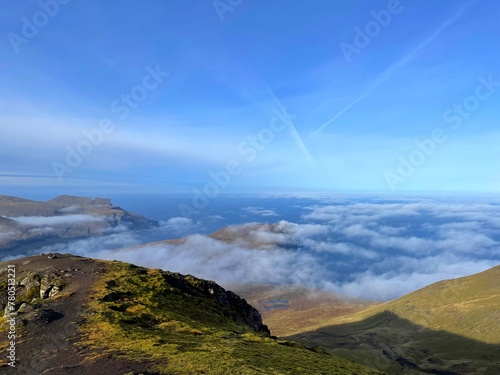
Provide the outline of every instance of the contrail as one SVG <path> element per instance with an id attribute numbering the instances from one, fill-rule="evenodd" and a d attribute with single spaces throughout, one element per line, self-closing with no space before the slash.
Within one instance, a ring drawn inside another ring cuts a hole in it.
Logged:
<path id="1" fill-rule="evenodd" d="M 343 114 L 360 101 L 366 97 L 369 93 L 368 91 L 365 91 L 365 93 L 359 97 L 354 101 L 346 107 L 343 109 L 328 121 L 317 129 L 312 133 L 310 134 L 305 138 L 306 140 L 312 137 L 323 129 Z"/>
<path id="2" fill-rule="evenodd" d="M 276 96 L 269 84 L 261 79 L 258 75 L 252 73 L 251 69 L 244 70 L 239 68 L 238 64 L 232 63 L 229 68 L 225 67 L 224 72 L 222 72 L 219 65 L 210 65 L 210 70 L 214 72 L 244 100 L 258 102 L 266 100 L 271 96 L 273 100 L 280 110 L 287 115 L 286 109 L 281 102 Z M 303 139 L 298 132 L 292 122 L 292 120 L 288 114 L 288 121 L 293 138 L 304 155 L 309 162 L 314 162 L 305 144 Z"/>
<path id="3" fill-rule="evenodd" d="M 326 127 L 371 93 L 374 90 L 387 81 L 392 77 L 396 70 L 410 63 L 416 59 L 421 51 L 426 47 L 447 28 L 461 17 L 463 13 L 476 3 L 477 3 L 477 0 L 465 6 L 461 7 L 455 15 L 447 20 L 437 28 L 426 38 L 421 42 L 405 56 L 391 65 L 376 78 L 365 90 L 360 96 L 325 123 L 305 138 L 306 140 L 317 134 Z"/>
<path id="4" fill-rule="evenodd" d="M 309 162 L 313 162 L 313 159 L 310 154 L 304 142 L 304 141 L 296 129 L 290 117 L 288 117 L 290 126 L 292 132 L 292 136 L 306 158 Z M 278 105 L 280 109 L 283 113 L 287 114 L 286 110 L 279 99 L 276 96 L 274 92 L 271 87 L 268 86 L 268 89 L 273 99 L 277 106 Z"/>

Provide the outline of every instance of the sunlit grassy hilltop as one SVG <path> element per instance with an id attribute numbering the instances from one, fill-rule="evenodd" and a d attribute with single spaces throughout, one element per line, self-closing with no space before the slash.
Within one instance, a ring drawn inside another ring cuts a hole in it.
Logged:
<path id="1" fill-rule="evenodd" d="M 439 282 L 389 302 L 368 307 L 360 312 L 332 318 L 291 337 L 309 345 L 323 345 L 332 353 L 367 363 L 391 373 L 413 374 L 430 373 L 450 375 L 459 374 L 500 374 L 500 289 L 500 265 L 481 273 L 466 277 Z"/>

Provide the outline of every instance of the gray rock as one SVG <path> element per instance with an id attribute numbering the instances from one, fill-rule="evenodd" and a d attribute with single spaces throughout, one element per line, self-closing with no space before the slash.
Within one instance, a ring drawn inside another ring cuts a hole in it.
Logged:
<path id="1" fill-rule="evenodd" d="M 60 278 L 54 273 L 50 273 L 43 276 L 40 282 L 40 298 L 43 299 L 49 298 L 57 293 L 61 290 L 62 283 Z"/>
<path id="2" fill-rule="evenodd" d="M 39 293 L 41 283 L 40 282 L 40 277 L 39 275 L 32 272 L 30 272 L 27 276 L 20 281 L 19 285 L 24 286 L 26 290 L 26 295 L 28 298 L 32 298 L 38 296 L 40 292 Z"/>
<path id="3" fill-rule="evenodd" d="M 48 298 L 52 297 L 57 294 L 60 290 L 60 287 L 56 285 L 54 286 L 50 289 L 49 295 L 48 293 Z"/>
<path id="4" fill-rule="evenodd" d="M 25 313 L 30 311 L 34 308 L 32 306 L 27 303 L 22 303 L 20 307 L 18 308 L 17 312 L 20 313 Z"/>

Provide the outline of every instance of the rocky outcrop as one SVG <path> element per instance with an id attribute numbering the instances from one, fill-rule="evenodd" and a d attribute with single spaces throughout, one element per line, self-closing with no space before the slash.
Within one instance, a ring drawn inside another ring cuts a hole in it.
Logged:
<path id="1" fill-rule="evenodd" d="M 58 293 L 63 287 L 63 282 L 61 276 L 55 273 L 56 272 L 52 272 L 46 274 L 41 277 L 39 294 L 41 299 L 44 299 L 52 297 Z"/>
<path id="2" fill-rule="evenodd" d="M 111 200 L 108 198 L 95 198 L 95 199 L 92 203 L 93 205 L 98 206 L 111 206 Z"/>
<path id="3" fill-rule="evenodd" d="M 256 331 L 270 333 L 267 326 L 263 324 L 261 314 L 243 299 L 231 291 L 227 291 L 216 283 L 211 281 L 200 279 L 190 275 L 184 276 L 178 273 L 164 271 L 164 279 L 171 285 L 188 294 L 200 296 L 207 298 L 214 299 L 232 311 L 232 319 L 236 321 L 250 326 Z"/>
<path id="4" fill-rule="evenodd" d="M 88 197 L 82 197 L 66 195 L 62 195 L 46 202 L 49 203 L 54 203 L 52 204 L 67 206 L 76 205 L 83 206 L 81 207 L 92 205 L 92 198 Z"/>
<path id="5" fill-rule="evenodd" d="M 253 330 L 270 334 L 268 327 L 263 324 L 261 314 L 244 300 L 234 293 L 226 290 L 213 281 L 199 279 L 191 275 L 185 275 L 168 271 L 162 271 L 163 278 L 166 284 L 185 294 L 215 301 L 230 311 L 232 320 L 250 326 Z M 16 306 L 14 311 L 8 311 L 7 298 L 0 298 L 0 309 L 7 315 L 13 313 L 25 314 L 33 312 L 33 307 L 38 305 L 42 301 L 50 299 L 64 289 L 67 281 L 71 279 L 75 272 L 80 272 L 80 269 L 51 269 L 37 270 L 30 267 L 29 271 L 17 276 L 19 280 L 16 284 Z M 116 302 L 131 297 L 127 294 L 113 290 L 118 284 L 112 281 L 107 283 L 109 291 L 100 301 L 105 302 Z M 41 255 L 50 260 L 61 258 L 66 259 L 68 255 L 54 254 Z M 7 271 L 3 268 L 2 273 Z"/>
<path id="6" fill-rule="evenodd" d="M 65 283 L 63 279 L 64 275 L 64 270 L 59 271 L 46 271 L 42 272 L 30 271 L 24 274 L 16 285 L 16 303 L 15 310 L 11 311 L 7 311 L 7 300 L 0 299 L 0 306 L 1 310 L 5 310 L 4 314 L 27 312 L 29 306 L 30 306 L 38 301 L 53 297 L 63 289 Z"/>
<path id="7" fill-rule="evenodd" d="M 82 207 L 91 206 L 111 206 L 111 200 L 108 198 L 97 198 L 93 199 L 89 197 L 82 197 L 66 195 L 61 195 L 47 202 L 58 204 L 61 204 L 67 206 L 77 205 Z"/>

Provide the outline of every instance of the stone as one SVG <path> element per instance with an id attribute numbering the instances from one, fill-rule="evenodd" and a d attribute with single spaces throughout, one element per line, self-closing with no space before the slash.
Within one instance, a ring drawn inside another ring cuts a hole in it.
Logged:
<path id="1" fill-rule="evenodd" d="M 60 287 L 56 285 L 54 286 L 50 289 L 49 295 L 48 293 L 48 298 L 52 297 L 57 294 L 60 290 Z"/>
<path id="2" fill-rule="evenodd" d="M 32 272 L 30 272 L 27 276 L 20 281 L 19 285 L 24 286 L 26 291 L 26 295 L 28 299 L 35 297 L 39 295 L 40 285 L 40 277 L 39 275 Z"/>
<path id="3" fill-rule="evenodd" d="M 53 293 L 52 295 L 53 295 L 60 291 L 62 283 L 58 276 L 54 273 L 50 273 L 43 276 L 40 282 L 40 298 L 43 299 L 49 298 L 51 296 L 51 292 Z M 55 287 L 57 289 L 53 292 L 52 291 Z"/>
<path id="4" fill-rule="evenodd" d="M 18 308 L 17 312 L 20 313 L 25 313 L 30 311 L 34 308 L 32 306 L 27 303 L 22 303 L 20 307 Z"/>

